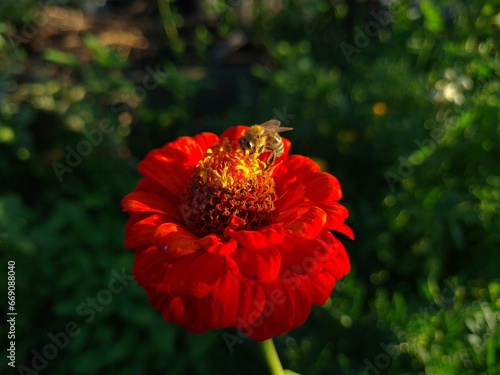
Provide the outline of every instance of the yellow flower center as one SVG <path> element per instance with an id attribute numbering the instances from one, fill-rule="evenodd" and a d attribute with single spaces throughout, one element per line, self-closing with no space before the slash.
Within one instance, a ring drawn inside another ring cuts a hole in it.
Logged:
<path id="1" fill-rule="evenodd" d="M 265 169 L 266 164 L 258 159 L 258 154 L 251 154 L 245 152 L 225 138 L 221 144 L 216 144 L 206 151 L 205 155 L 194 169 L 190 185 L 186 188 L 180 208 L 187 225 L 190 229 L 199 235 L 216 234 L 222 234 L 225 228 L 256 230 L 271 223 L 271 212 L 275 210 L 274 203 L 276 197 L 274 181 L 271 176 Z"/>

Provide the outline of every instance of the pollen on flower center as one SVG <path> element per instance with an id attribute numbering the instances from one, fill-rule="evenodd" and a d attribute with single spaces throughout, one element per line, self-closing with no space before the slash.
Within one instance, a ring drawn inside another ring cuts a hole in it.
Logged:
<path id="1" fill-rule="evenodd" d="M 189 228 L 199 235 L 216 234 L 222 234 L 225 228 L 255 230 L 270 224 L 272 211 L 275 209 L 274 202 L 276 198 L 274 180 L 265 169 L 265 164 L 259 160 L 257 154 L 250 155 L 232 144 L 225 138 L 221 144 L 215 144 L 213 148 L 206 151 L 205 155 L 194 169 L 190 184 L 184 192 L 183 200 L 180 206 L 181 212 Z"/>

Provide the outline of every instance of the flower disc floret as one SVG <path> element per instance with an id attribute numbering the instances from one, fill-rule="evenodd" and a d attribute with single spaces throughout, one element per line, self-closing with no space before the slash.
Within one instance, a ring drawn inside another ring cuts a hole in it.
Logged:
<path id="1" fill-rule="evenodd" d="M 270 224 L 272 214 L 275 209 L 274 203 L 276 196 L 274 180 L 265 169 L 265 164 L 258 159 L 258 155 L 245 153 L 225 138 L 221 144 L 217 144 L 207 150 L 204 156 L 195 168 L 189 184 L 183 195 L 183 201 L 180 207 L 182 215 L 189 229 L 199 235 L 222 234 L 227 227 L 234 229 L 257 230 Z"/>

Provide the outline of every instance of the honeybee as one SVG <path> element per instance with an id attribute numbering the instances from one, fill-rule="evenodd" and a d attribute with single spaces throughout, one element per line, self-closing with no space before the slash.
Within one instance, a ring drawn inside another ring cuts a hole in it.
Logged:
<path id="1" fill-rule="evenodd" d="M 250 154 L 270 151 L 271 153 L 267 161 L 267 166 L 274 164 L 276 158 L 282 156 L 284 152 L 284 146 L 281 138 L 278 133 L 294 129 L 287 127 L 280 127 L 281 122 L 273 119 L 259 125 L 254 125 L 249 128 L 243 137 L 238 140 L 239 145 L 243 151 L 249 150 Z"/>

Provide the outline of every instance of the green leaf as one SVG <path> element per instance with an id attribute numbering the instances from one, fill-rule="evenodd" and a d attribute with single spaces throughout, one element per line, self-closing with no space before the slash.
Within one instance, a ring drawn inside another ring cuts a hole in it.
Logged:
<path id="1" fill-rule="evenodd" d="M 56 64 L 69 66 L 72 67 L 78 67 L 78 62 L 77 58 L 73 55 L 65 52 L 53 49 L 48 49 L 43 52 L 43 57 L 45 60 Z"/>
<path id="2" fill-rule="evenodd" d="M 444 24 L 439 11 L 432 2 L 423 0 L 420 5 L 421 9 L 424 19 L 425 27 L 429 30 L 436 33 L 444 29 Z"/>

